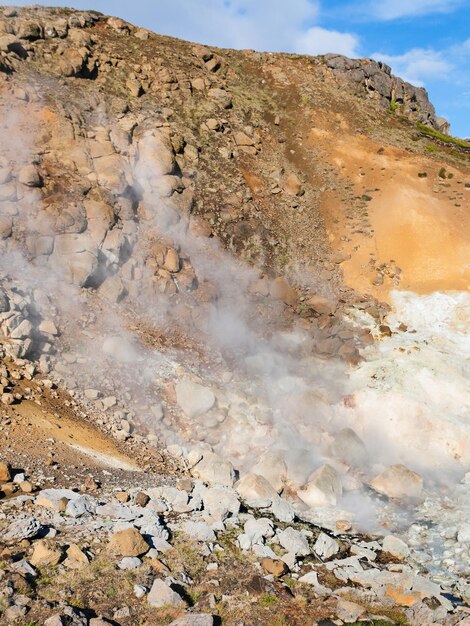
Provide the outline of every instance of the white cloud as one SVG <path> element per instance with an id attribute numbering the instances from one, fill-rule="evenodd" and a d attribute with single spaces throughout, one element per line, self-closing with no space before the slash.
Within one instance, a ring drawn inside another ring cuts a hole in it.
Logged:
<path id="1" fill-rule="evenodd" d="M 372 53 L 372 58 L 383 61 L 390 65 L 394 74 L 415 85 L 420 86 L 424 85 L 427 80 L 447 78 L 446 77 L 453 69 L 453 64 L 446 59 L 443 52 L 429 49 L 414 48 L 401 55 L 390 55 L 379 53 Z"/>
<path id="2" fill-rule="evenodd" d="M 298 39 L 296 46 L 297 52 L 312 55 L 324 54 L 330 52 L 342 54 L 351 57 L 358 57 L 359 38 L 354 34 L 350 33 L 346 33 L 330 30 L 315 26 L 310 28 L 303 34 Z"/>
<path id="3" fill-rule="evenodd" d="M 464 2 L 461 0 L 371 0 L 367 5 L 367 14 L 377 19 L 384 20 L 392 20 L 401 18 L 421 16 L 429 14 L 451 12 Z"/>

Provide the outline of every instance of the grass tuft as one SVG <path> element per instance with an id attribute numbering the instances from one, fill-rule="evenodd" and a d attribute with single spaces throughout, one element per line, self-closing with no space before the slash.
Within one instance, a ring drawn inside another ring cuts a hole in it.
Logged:
<path id="1" fill-rule="evenodd" d="M 418 121 L 417 126 L 423 135 L 437 139 L 442 142 L 466 149 L 470 149 L 470 143 L 458 138 L 445 135 L 430 127 L 429 127 L 419 122 Z"/>

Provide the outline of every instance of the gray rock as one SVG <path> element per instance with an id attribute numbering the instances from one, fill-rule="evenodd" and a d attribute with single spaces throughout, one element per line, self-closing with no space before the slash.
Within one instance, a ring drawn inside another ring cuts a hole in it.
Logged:
<path id="1" fill-rule="evenodd" d="M 136 557 L 124 557 L 118 564 L 119 569 L 124 570 L 134 570 L 139 568 L 142 564 L 142 562 L 140 558 Z"/>
<path id="2" fill-rule="evenodd" d="M 354 623 L 358 622 L 360 618 L 364 616 L 367 612 L 365 608 L 357 603 L 345 600 L 338 600 L 336 612 L 339 619 L 346 623 Z"/>
<path id="3" fill-rule="evenodd" d="M 35 502 L 36 506 L 40 506 L 45 507 L 59 513 L 64 511 L 68 502 L 77 498 L 79 494 L 69 489 L 51 489 L 43 489 L 37 494 Z"/>
<path id="4" fill-rule="evenodd" d="M 281 546 L 285 548 L 287 551 L 296 555 L 305 556 L 311 553 L 307 538 L 299 531 L 291 527 L 289 527 L 280 532 L 278 536 Z"/>
<path id="5" fill-rule="evenodd" d="M 181 607 L 185 606 L 185 603 L 181 596 L 162 580 L 157 578 L 154 581 L 148 595 L 147 600 L 149 605 L 156 608 L 167 606 L 176 607 Z"/>
<path id="6" fill-rule="evenodd" d="M 20 339 L 22 340 L 31 337 L 33 326 L 29 320 L 23 320 L 11 333 L 11 339 Z"/>
<path id="7" fill-rule="evenodd" d="M 344 462 L 351 466 L 362 467 L 367 464 L 369 457 L 367 450 L 363 442 L 355 432 L 355 431 L 349 428 L 344 428 L 336 434 L 330 450 L 332 455 L 339 460 Z"/>
<path id="8" fill-rule="evenodd" d="M 96 510 L 96 500 L 88 495 L 80 495 L 74 499 L 69 501 L 66 508 L 65 513 L 68 517 L 77 518 L 84 516 L 82 515 L 90 514 L 94 514 Z"/>
<path id="9" fill-rule="evenodd" d="M 282 522 L 289 523 L 293 521 L 295 516 L 295 512 L 292 506 L 284 499 L 278 496 L 273 501 L 270 508 L 273 514 L 278 520 Z"/>
<path id="10" fill-rule="evenodd" d="M 470 523 L 466 523 L 461 525 L 457 532 L 457 540 L 459 543 L 463 543 L 467 544 L 470 543 Z"/>
<path id="11" fill-rule="evenodd" d="M 340 477 L 334 468 L 326 463 L 311 474 L 306 484 L 297 491 L 297 496 L 311 508 L 326 506 L 335 506 L 342 493 L 342 486 Z"/>
<path id="12" fill-rule="evenodd" d="M 34 517 L 29 516 L 13 521 L 7 528 L 3 538 L 6 541 L 16 541 L 35 537 L 39 532 L 41 528 L 41 523 Z"/>
<path id="13" fill-rule="evenodd" d="M 212 615 L 204 614 L 188 613 L 173 621 L 169 626 L 214 626 L 214 620 Z"/>
<path id="14" fill-rule="evenodd" d="M 183 381 L 176 384 L 175 388 L 176 392 L 176 396 L 178 404 L 188 418 L 193 419 L 202 415 L 208 411 L 214 406 L 215 400 L 215 394 L 208 388 L 190 381 Z"/>
<path id="15" fill-rule="evenodd" d="M 264 454 L 261 457 L 254 467 L 251 470 L 252 473 L 263 476 L 279 494 L 282 490 L 287 477 L 287 465 L 283 453 L 279 451 L 269 451 Z"/>
<path id="16" fill-rule="evenodd" d="M 95 511 L 97 515 L 104 517 L 108 517 L 114 520 L 132 521 L 141 516 L 141 511 L 135 510 L 129 507 L 121 505 L 109 503 L 110 504 L 101 505 L 97 506 Z"/>
<path id="17" fill-rule="evenodd" d="M 195 540 L 203 542 L 212 542 L 216 540 L 216 537 L 214 532 L 207 523 L 203 522 L 199 522 L 188 520 L 182 526 L 183 532 Z"/>
<path id="18" fill-rule="evenodd" d="M 251 517 L 244 523 L 244 532 L 238 539 L 240 544 L 243 549 L 248 549 L 254 545 L 259 543 L 263 543 L 264 539 L 274 536 L 274 526 L 272 521 L 267 518 L 257 518 Z"/>
<path id="19" fill-rule="evenodd" d="M 318 537 L 313 547 L 315 553 L 323 559 L 328 559 L 339 551 L 339 546 L 338 542 L 328 535 L 322 532 Z"/>
<path id="20" fill-rule="evenodd" d="M 240 503 L 235 490 L 229 487 L 219 486 L 205 489 L 202 494 L 202 500 L 205 512 L 212 518 L 216 520 L 224 520 L 230 515 L 237 515 L 240 508 Z"/>
<path id="21" fill-rule="evenodd" d="M 143 585 L 135 584 L 133 588 L 133 592 L 136 598 L 139 599 L 143 598 L 145 596 L 147 592 L 147 588 Z"/>
<path id="22" fill-rule="evenodd" d="M 391 535 L 389 535 L 384 538 L 383 542 L 382 547 L 384 551 L 389 553 L 394 557 L 402 559 L 408 556 L 410 551 L 408 545 L 398 537 Z"/>
<path id="23" fill-rule="evenodd" d="M 212 452 L 204 451 L 202 458 L 191 470 L 191 474 L 195 477 L 210 484 L 232 487 L 235 478 L 235 474 L 233 466 L 228 460 Z"/>

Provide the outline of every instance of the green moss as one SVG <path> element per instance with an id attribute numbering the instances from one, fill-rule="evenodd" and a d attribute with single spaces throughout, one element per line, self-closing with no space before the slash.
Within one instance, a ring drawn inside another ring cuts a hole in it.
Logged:
<path id="1" fill-rule="evenodd" d="M 423 135 L 437 139 L 442 142 L 456 146 L 462 148 L 470 149 L 470 143 L 458 138 L 453 137 L 445 135 L 439 132 L 434 129 L 424 125 L 424 124 L 418 122 L 417 126 Z"/>
<path id="2" fill-rule="evenodd" d="M 393 97 L 390 101 L 389 109 L 388 110 L 393 113 L 395 113 L 397 109 L 397 103 Z"/>
<path id="3" fill-rule="evenodd" d="M 272 594 L 267 593 L 260 598 L 259 605 L 267 607 L 275 605 L 279 602 L 278 598 Z"/>

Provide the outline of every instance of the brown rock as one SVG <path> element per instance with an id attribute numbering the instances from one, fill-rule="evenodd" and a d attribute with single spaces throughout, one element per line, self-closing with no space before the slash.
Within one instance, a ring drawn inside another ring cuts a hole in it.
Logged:
<path id="1" fill-rule="evenodd" d="M 32 483 L 28 481 L 22 481 L 19 485 L 20 488 L 23 493 L 32 493 L 34 489 Z"/>
<path id="2" fill-rule="evenodd" d="M 191 85 L 192 89 L 199 91 L 201 91 L 205 89 L 206 85 L 205 80 L 201 78 L 197 78 L 191 81 Z"/>
<path id="3" fill-rule="evenodd" d="M 135 504 L 139 506 L 144 507 L 147 505 L 150 500 L 149 496 L 143 492 L 138 492 L 140 493 L 137 493 L 134 500 Z"/>
<path id="4" fill-rule="evenodd" d="M 255 142 L 253 138 L 249 137 L 246 133 L 239 131 L 234 133 L 234 140 L 238 147 L 239 146 L 251 147 L 255 145 Z"/>
<path id="5" fill-rule="evenodd" d="M 141 534 L 134 528 L 129 528 L 115 533 L 112 535 L 109 546 L 111 552 L 124 557 L 135 557 L 144 554 L 149 550 L 149 546 Z"/>
<path id="6" fill-rule="evenodd" d="M 261 562 L 262 567 L 266 573 L 274 575 L 276 577 L 280 577 L 288 573 L 289 569 L 287 565 L 282 560 L 278 559 L 264 558 Z"/>
<path id="7" fill-rule="evenodd" d="M 215 58 L 213 58 L 208 61 L 207 61 L 205 65 L 208 70 L 212 72 L 216 72 L 221 66 L 221 64 L 219 60 Z"/>
<path id="8" fill-rule="evenodd" d="M 145 560 L 154 570 L 162 574 L 170 574 L 170 570 L 169 569 L 161 560 L 156 558 L 152 558 L 152 559 Z"/>
<path id="9" fill-rule="evenodd" d="M 295 306 L 297 302 L 297 293 L 288 283 L 283 277 L 278 277 L 272 281 L 270 288 L 270 292 L 272 297 L 282 301 L 286 304 L 290 306 Z"/>
<path id="10" fill-rule="evenodd" d="M 66 552 L 67 558 L 64 564 L 73 569 L 78 569 L 89 564 L 89 560 L 87 556 L 79 546 L 75 544 L 71 544 L 68 548 Z"/>
<path id="11" fill-rule="evenodd" d="M 11 480 L 10 465 L 5 462 L 0 462 L 0 482 L 7 482 Z"/>
<path id="12" fill-rule="evenodd" d="M 116 498 L 119 502 L 124 503 L 128 502 L 130 500 L 130 496 L 129 495 L 127 492 L 117 492 L 115 495 Z"/>
<path id="13" fill-rule="evenodd" d="M 284 183 L 284 191 L 291 195 L 297 196 L 302 195 L 303 191 L 302 185 L 299 179 L 295 173 L 291 173 L 286 179 Z"/>
<path id="14" fill-rule="evenodd" d="M 212 228 L 210 224 L 204 219 L 197 216 L 191 215 L 189 223 L 189 233 L 194 236 L 205 237 L 210 237 L 212 232 Z"/>
<path id="15" fill-rule="evenodd" d="M 42 566 L 47 565 L 52 566 L 57 565 L 60 561 L 62 556 L 62 552 L 53 541 L 45 539 L 36 542 L 34 545 L 33 553 L 30 559 L 30 563 L 34 566 Z"/>
<path id="16" fill-rule="evenodd" d="M 336 303 L 332 300 L 316 294 L 307 299 L 307 303 L 310 308 L 317 313 L 321 315 L 331 315 L 335 313 L 336 307 Z"/>
<path id="17" fill-rule="evenodd" d="M 168 248 L 165 255 L 164 261 L 163 268 L 172 273 L 177 273 L 180 269 L 180 259 L 178 253 L 172 248 Z"/>
<path id="18" fill-rule="evenodd" d="M 1 396 L 1 400 L 2 404 L 9 405 L 13 404 L 14 402 L 14 395 L 11 393 L 3 393 Z"/>
<path id="19" fill-rule="evenodd" d="M 94 491 L 98 490 L 100 486 L 98 482 L 94 479 L 92 477 L 88 477 L 85 481 L 80 490 L 83 491 Z"/>
<path id="20" fill-rule="evenodd" d="M 351 255 L 345 252 L 339 252 L 331 256 L 332 263 L 338 264 L 338 265 L 351 258 Z"/>
<path id="21" fill-rule="evenodd" d="M 18 486 L 16 483 L 10 482 L 6 482 L 8 483 L 3 483 L 1 486 L 1 492 L 6 496 L 12 495 L 14 493 L 18 490 Z"/>
<path id="22" fill-rule="evenodd" d="M 352 525 L 350 521 L 348 520 L 337 520 L 335 524 L 335 527 L 338 532 L 348 532 L 352 529 Z"/>
<path id="23" fill-rule="evenodd" d="M 370 486 L 376 491 L 391 498 L 419 498 L 423 489 L 423 480 L 420 475 L 401 464 L 397 464 L 389 467 L 371 481 Z"/>
<path id="24" fill-rule="evenodd" d="M 410 607 L 417 603 L 421 601 L 422 597 L 418 592 L 405 591 L 401 588 L 396 587 L 388 586 L 385 592 L 385 595 L 393 600 L 397 605 L 405 607 Z"/>

